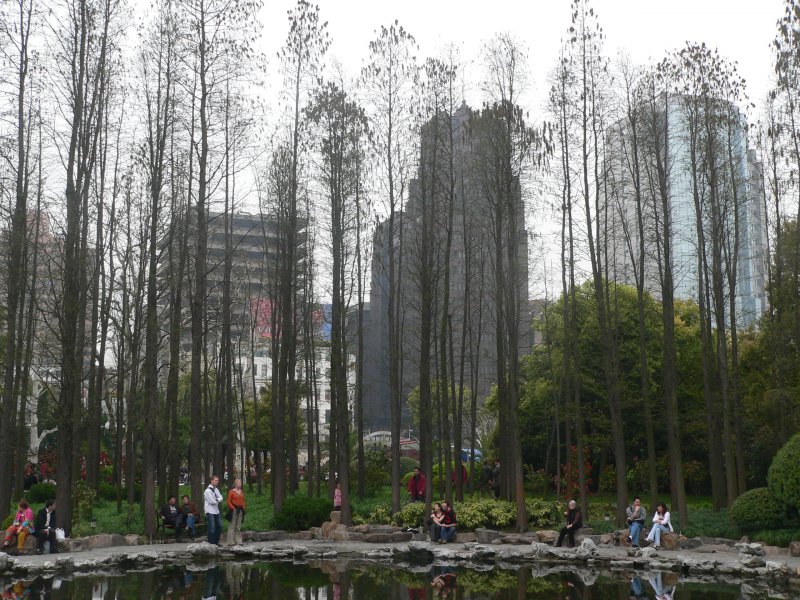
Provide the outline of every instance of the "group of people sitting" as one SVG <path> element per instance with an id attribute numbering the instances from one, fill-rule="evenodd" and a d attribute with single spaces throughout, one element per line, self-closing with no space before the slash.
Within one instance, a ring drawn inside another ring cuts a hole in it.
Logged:
<path id="1" fill-rule="evenodd" d="M 632 504 L 626 508 L 626 521 L 629 527 L 629 533 L 626 540 L 635 548 L 640 547 L 640 535 L 646 520 L 646 512 L 639 497 L 635 497 Z M 581 512 L 574 499 L 568 502 L 568 510 L 563 513 L 566 518 L 566 525 L 560 531 L 556 546 L 561 546 L 567 537 L 569 547 L 575 547 L 575 533 L 583 526 Z M 652 519 L 653 524 L 647 536 L 646 540 L 652 543 L 654 548 L 659 549 L 661 545 L 661 536 L 663 532 L 673 532 L 669 511 L 665 503 L 657 503 L 655 514 Z"/>
<path id="2" fill-rule="evenodd" d="M 194 504 L 190 500 L 189 495 L 183 495 L 180 506 L 177 503 L 177 499 L 174 495 L 169 497 L 168 502 L 160 511 L 160 516 L 164 524 L 168 527 L 174 528 L 177 541 L 181 538 L 184 527 L 191 538 L 195 537 L 196 531 L 196 524 L 200 521 L 200 516 Z"/>
<path id="3" fill-rule="evenodd" d="M 36 553 L 42 554 L 45 542 L 49 542 L 50 552 L 57 553 L 55 500 L 48 500 L 43 508 L 39 510 L 35 518 L 27 500 L 23 499 L 18 502 L 18 509 L 10 526 L 6 529 L 4 540 L 0 551 L 12 546 L 16 540 L 17 552 L 22 553 L 27 536 L 32 535 L 37 539 Z"/>

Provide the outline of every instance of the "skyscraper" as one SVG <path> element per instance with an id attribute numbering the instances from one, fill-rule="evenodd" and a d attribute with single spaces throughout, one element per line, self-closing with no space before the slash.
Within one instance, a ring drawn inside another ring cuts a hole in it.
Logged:
<path id="1" fill-rule="evenodd" d="M 633 152 L 633 140 L 629 117 L 616 122 L 607 132 L 606 160 L 609 179 L 609 252 L 613 265 L 611 269 L 619 283 L 635 285 L 635 272 L 639 267 L 635 250 L 639 243 L 633 170 L 634 155 L 640 160 L 641 195 L 646 253 L 644 268 L 646 288 L 656 297 L 660 297 L 657 235 L 662 217 L 658 209 L 658 190 L 652 183 L 654 167 L 650 153 L 653 143 L 661 144 L 667 181 L 672 234 L 671 245 L 675 298 L 698 300 L 703 273 L 711 270 L 715 258 L 724 272 L 725 311 L 729 311 L 728 299 L 733 281 L 737 328 L 744 328 L 754 324 L 766 310 L 766 235 L 764 213 L 764 191 L 760 165 L 753 150 L 748 149 L 745 119 L 736 106 L 722 99 L 704 104 L 700 113 L 690 97 L 675 96 L 667 101 L 661 100 L 659 120 L 667 130 L 656 143 L 645 125 L 640 126 L 637 153 Z M 698 129 L 701 118 L 711 126 Z"/>
<path id="2" fill-rule="evenodd" d="M 475 174 L 476 140 L 469 124 L 474 112 L 463 103 L 448 121 L 451 131 L 447 131 L 447 116 L 438 115 L 423 126 L 421 136 L 421 157 L 417 177 L 409 184 L 409 195 L 403 211 L 395 214 L 394 233 L 390 232 L 388 219 L 379 224 L 374 235 L 369 310 L 365 319 L 364 396 L 364 416 L 366 429 L 388 429 L 390 424 L 389 353 L 388 341 L 389 243 L 396 245 L 395 289 L 399 296 L 401 352 L 401 399 L 403 407 L 403 429 L 408 428 L 411 420 L 406 401 L 411 391 L 419 385 L 421 302 L 420 282 L 423 275 L 433 280 L 433 338 L 431 350 L 431 376 L 433 381 L 439 377 L 437 346 L 442 320 L 446 320 L 447 342 L 453 349 L 453 364 L 448 364 L 448 376 L 475 393 L 480 403 L 488 395 L 497 377 L 493 276 L 494 258 L 489 200 Z M 515 224 L 518 271 L 516 275 L 522 310 L 520 353 L 528 352 L 530 346 L 528 299 L 528 248 L 519 182 L 515 190 L 519 218 Z M 445 315 L 443 305 L 444 283 L 449 207 L 452 197 L 453 212 L 449 257 L 449 300 Z M 423 229 L 424 210 L 429 210 L 433 220 L 433 228 Z M 439 140 L 439 159 L 432 159 L 428 149 Z M 438 139 L 433 131 L 440 126 Z"/>

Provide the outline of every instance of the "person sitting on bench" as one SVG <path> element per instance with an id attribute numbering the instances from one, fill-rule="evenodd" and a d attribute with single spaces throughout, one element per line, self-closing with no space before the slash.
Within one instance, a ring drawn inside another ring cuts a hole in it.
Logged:
<path id="1" fill-rule="evenodd" d="M 184 495 L 182 498 L 181 512 L 183 516 L 188 533 L 193 539 L 196 535 L 196 526 L 200 519 L 199 514 L 194 504 L 190 500 L 189 495 Z"/>
<path id="2" fill-rule="evenodd" d="M 175 530 L 177 540 L 181 537 L 184 517 L 177 505 L 177 497 L 173 495 L 169 497 L 168 504 L 163 507 L 161 511 L 161 517 L 166 527 L 173 527 Z"/>
<path id="3" fill-rule="evenodd" d="M 49 542 L 50 553 L 57 553 L 56 536 L 56 529 L 55 525 L 56 521 L 56 501 L 52 499 L 46 502 L 44 507 L 38 511 L 35 521 L 35 528 L 34 535 L 37 539 L 37 553 L 42 555 L 45 542 Z"/>

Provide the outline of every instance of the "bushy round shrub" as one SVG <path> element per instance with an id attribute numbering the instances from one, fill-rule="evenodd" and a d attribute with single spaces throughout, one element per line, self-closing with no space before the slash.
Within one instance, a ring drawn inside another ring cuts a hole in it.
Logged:
<path id="1" fill-rule="evenodd" d="M 800 434 L 795 434 L 776 454 L 769 469 L 767 478 L 769 492 L 780 502 L 794 509 L 800 508 Z"/>
<path id="2" fill-rule="evenodd" d="M 315 527 L 321 526 L 323 522 L 327 521 L 330 513 L 333 509 L 333 505 L 331 501 L 325 498 L 312 498 L 302 495 L 293 495 L 285 501 L 281 510 L 274 515 L 271 524 L 274 529 L 293 531 L 300 531 Z"/>
<path id="3" fill-rule="evenodd" d="M 745 531 L 753 531 L 761 529 L 779 528 L 785 521 L 785 510 L 782 502 L 775 498 L 768 488 L 763 487 L 752 489 L 739 496 L 732 505 L 730 515 L 736 525 Z"/>
<path id="4" fill-rule="evenodd" d="M 32 486 L 26 494 L 27 499 L 30 503 L 35 504 L 43 503 L 50 499 L 55 499 L 56 487 L 54 484 L 46 483 L 39 483 Z"/>
<path id="5" fill-rule="evenodd" d="M 393 520 L 396 525 L 408 527 L 418 527 L 423 525 L 425 520 L 425 504 L 422 502 L 409 502 L 403 506 L 399 512 L 395 513 Z"/>
<path id="6" fill-rule="evenodd" d="M 546 527 L 556 525 L 561 521 L 563 510 L 557 502 L 553 501 L 549 501 L 534 497 L 525 499 L 525 505 L 530 527 Z"/>

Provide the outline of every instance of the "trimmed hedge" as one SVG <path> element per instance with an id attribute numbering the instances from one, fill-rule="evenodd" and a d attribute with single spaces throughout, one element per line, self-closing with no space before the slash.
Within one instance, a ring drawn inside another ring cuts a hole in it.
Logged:
<path id="1" fill-rule="evenodd" d="M 734 502 L 730 510 L 730 516 L 734 523 L 744 531 L 755 531 L 761 529 L 778 529 L 785 523 L 785 512 L 783 503 L 774 497 L 768 488 L 762 487 L 752 489 L 739 496 Z"/>
<path id="2" fill-rule="evenodd" d="M 800 508 L 800 434 L 795 434 L 776 454 L 769 469 L 767 478 L 769 491 L 773 497 L 785 505 L 794 509 Z"/>
<path id="3" fill-rule="evenodd" d="M 330 512 L 334 509 L 331 501 L 325 498 L 311 498 L 301 495 L 293 495 L 284 502 L 282 510 L 274 515 L 271 524 L 274 529 L 293 531 L 301 531 L 320 526 L 329 518 Z"/>

